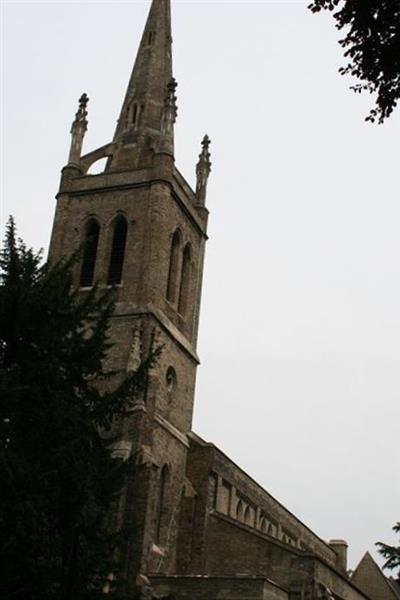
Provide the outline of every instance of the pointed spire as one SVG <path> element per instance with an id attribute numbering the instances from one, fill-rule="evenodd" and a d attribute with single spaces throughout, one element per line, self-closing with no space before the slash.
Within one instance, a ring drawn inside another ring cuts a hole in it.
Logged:
<path id="1" fill-rule="evenodd" d="M 158 148 L 162 130 L 169 118 L 168 133 L 173 142 L 173 106 L 170 107 L 170 112 L 164 110 L 167 91 L 170 95 L 170 99 L 173 105 L 175 101 L 174 89 L 169 88 L 173 79 L 172 74 L 172 48 L 170 0 L 153 0 L 123 104 L 114 137 L 114 142 L 121 145 L 138 143 L 140 145 L 146 144 L 154 149 Z"/>
<path id="2" fill-rule="evenodd" d="M 81 155 L 84 136 L 87 129 L 88 122 L 87 119 L 87 106 L 89 99 L 86 93 L 83 93 L 79 100 L 79 107 L 71 127 L 71 144 L 68 165 L 79 166 Z"/>
<path id="3" fill-rule="evenodd" d="M 197 204 L 203 206 L 205 205 L 207 186 L 208 180 L 211 170 L 211 166 L 212 164 L 210 160 L 211 156 L 209 149 L 211 141 L 207 134 L 205 135 L 202 142 L 202 150 L 199 156 L 199 160 L 196 167 L 196 175 L 197 179 L 196 188 L 196 192 Z"/>

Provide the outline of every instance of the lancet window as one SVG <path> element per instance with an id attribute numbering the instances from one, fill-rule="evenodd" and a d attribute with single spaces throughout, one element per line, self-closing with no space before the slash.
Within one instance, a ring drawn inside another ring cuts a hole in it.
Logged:
<path id="1" fill-rule="evenodd" d="M 181 238 L 180 230 L 176 230 L 173 236 L 171 245 L 170 256 L 168 279 L 167 288 L 167 300 L 172 303 L 176 302 L 178 284 L 180 256 Z"/>
<path id="2" fill-rule="evenodd" d="M 268 532 L 268 525 L 266 520 L 263 516 L 260 523 L 260 528 L 261 532 L 266 533 Z"/>
<path id="3" fill-rule="evenodd" d="M 250 526 L 251 524 L 251 510 L 249 506 L 247 506 L 244 513 L 244 522 L 245 524 Z"/>
<path id="4" fill-rule="evenodd" d="M 241 521 L 241 523 L 244 519 L 244 504 L 241 499 L 240 501 L 239 499 L 238 505 L 237 503 L 236 516 L 237 520 Z"/>
<path id="5" fill-rule="evenodd" d="M 122 280 L 122 276 L 125 252 L 127 233 L 127 222 L 125 218 L 119 215 L 114 224 L 114 229 L 111 250 L 110 260 L 108 274 L 108 279 L 107 281 L 108 285 L 113 285 L 120 284 Z"/>
<path id="6" fill-rule="evenodd" d="M 85 230 L 85 237 L 82 263 L 80 277 L 80 287 L 89 287 L 93 285 L 94 274 L 95 268 L 100 229 L 98 222 L 93 219 L 87 223 Z"/>
<path id="7" fill-rule="evenodd" d="M 187 310 L 189 295 L 190 275 L 191 269 L 191 249 L 190 244 L 187 244 L 184 249 L 183 253 L 181 275 L 180 288 L 179 293 L 178 312 L 185 317 Z"/>

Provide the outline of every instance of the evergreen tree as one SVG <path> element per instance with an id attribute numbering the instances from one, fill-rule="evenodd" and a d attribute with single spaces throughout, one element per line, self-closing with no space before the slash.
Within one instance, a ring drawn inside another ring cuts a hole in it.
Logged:
<path id="1" fill-rule="evenodd" d="M 393 570 L 398 568 L 397 574 L 397 578 L 400 585 L 400 546 L 391 546 L 381 542 L 377 542 L 378 550 L 381 555 L 386 559 L 384 566 L 385 569 Z M 400 521 L 393 528 L 394 532 L 400 535 Z"/>
<path id="2" fill-rule="evenodd" d="M 114 559 L 119 535 L 107 529 L 107 517 L 126 477 L 129 463 L 113 457 L 111 449 L 113 438 L 107 435 L 116 419 L 121 419 L 139 393 L 143 392 L 148 370 L 154 362 L 158 351 L 152 353 L 137 370 L 115 388 L 110 384 L 118 373 L 104 372 L 104 359 L 110 347 L 107 337 L 108 322 L 114 306 L 110 293 L 102 294 L 95 288 L 84 295 L 73 289 L 71 272 L 76 256 L 55 266 L 41 265 L 41 253 L 35 253 L 16 237 L 14 221 L 10 219 L 0 260 L 0 549 L 3 570 L 1 586 L 3 599 L 11 600 L 74 600 L 100 598 L 108 574 L 117 572 Z M 109 380 L 110 391 L 101 393 L 96 383 Z"/>

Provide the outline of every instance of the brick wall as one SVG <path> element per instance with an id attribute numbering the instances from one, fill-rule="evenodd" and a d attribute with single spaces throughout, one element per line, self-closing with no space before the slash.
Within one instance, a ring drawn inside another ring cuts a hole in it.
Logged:
<path id="1" fill-rule="evenodd" d="M 212 444 L 208 444 L 196 436 L 192 436 L 188 460 L 187 475 L 194 487 L 198 495 L 196 503 L 195 537 L 203 539 L 206 534 L 203 528 L 207 521 L 207 515 L 212 509 L 235 520 L 243 522 L 255 529 L 294 548 L 307 551 L 311 551 L 336 568 L 338 558 L 336 552 L 331 548 L 243 471 L 216 447 Z M 197 569 L 200 564 L 199 558 L 196 563 Z M 217 486 L 215 491 L 215 481 Z"/>
<path id="2" fill-rule="evenodd" d="M 291 592 L 291 598 L 301 598 L 310 585 L 317 583 L 328 588 L 343 600 L 364 600 L 368 597 L 362 593 L 343 575 L 313 555 L 290 547 L 275 540 L 268 540 L 261 534 L 244 525 L 239 525 L 230 518 L 215 513 L 210 515 L 206 554 L 206 572 L 211 576 L 216 575 L 235 576 L 264 576 Z"/>

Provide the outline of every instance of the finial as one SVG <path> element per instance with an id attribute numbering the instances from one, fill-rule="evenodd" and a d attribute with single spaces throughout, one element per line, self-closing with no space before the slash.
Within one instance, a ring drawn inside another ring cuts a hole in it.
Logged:
<path id="1" fill-rule="evenodd" d="M 167 91 L 164 102 L 164 107 L 162 127 L 162 133 L 166 135 L 170 134 L 177 117 L 177 98 L 176 94 L 177 84 L 176 80 L 173 77 L 167 85 Z"/>
<path id="2" fill-rule="evenodd" d="M 68 164 L 80 167 L 79 166 L 84 136 L 87 129 L 88 122 L 87 119 L 88 112 L 87 111 L 87 106 L 89 99 L 86 93 L 83 93 L 79 99 L 79 105 L 73 122 L 71 128 L 71 135 L 72 135 L 70 152 Z"/>
<path id="3" fill-rule="evenodd" d="M 83 93 L 79 99 L 79 103 L 78 110 L 76 113 L 74 122 L 72 123 L 71 134 L 78 126 L 82 125 L 86 132 L 87 126 L 87 106 L 89 99 L 86 93 Z"/>
<path id="4" fill-rule="evenodd" d="M 199 160 L 196 167 L 197 184 L 196 185 L 196 193 L 197 201 L 199 205 L 205 205 L 207 183 L 211 170 L 211 166 L 212 164 L 210 160 L 211 156 L 209 149 L 211 141 L 208 135 L 205 135 L 202 141 L 202 150 L 199 156 Z"/>
<path id="5" fill-rule="evenodd" d="M 200 159 L 204 159 L 207 163 L 211 171 L 211 164 L 210 159 L 211 155 L 209 151 L 209 147 L 211 143 L 211 141 L 208 135 L 206 134 L 203 139 L 201 145 L 202 143 L 202 151 L 200 155 L 199 156 Z"/>
<path id="6" fill-rule="evenodd" d="M 81 96 L 79 100 L 80 106 L 83 106 L 81 107 L 86 108 L 87 104 L 89 100 L 89 99 L 86 93 L 84 92 Z"/>
<path id="7" fill-rule="evenodd" d="M 177 99 L 176 94 L 177 82 L 173 77 L 168 84 L 164 101 L 164 107 L 161 128 L 161 135 L 159 147 L 159 152 L 174 155 L 174 125 L 176 121 L 177 113 Z"/>

